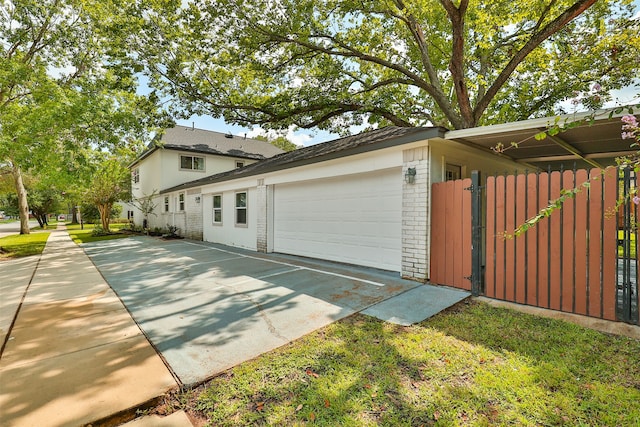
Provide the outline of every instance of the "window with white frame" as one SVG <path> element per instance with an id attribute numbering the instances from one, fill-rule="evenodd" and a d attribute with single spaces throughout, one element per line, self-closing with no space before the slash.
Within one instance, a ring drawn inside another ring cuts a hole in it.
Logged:
<path id="1" fill-rule="evenodd" d="M 188 170 L 205 171 L 205 157 L 196 156 L 180 155 L 180 170 Z"/>
<path id="2" fill-rule="evenodd" d="M 139 168 L 134 168 L 131 173 L 132 175 L 132 181 L 135 183 L 139 183 L 140 179 L 139 172 Z"/>
<path id="3" fill-rule="evenodd" d="M 180 211 L 184 211 L 185 209 L 185 193 L 179 193 L 178 196 L 178 210 Z"/>
<path id="4" fill-rule="evenodd" d="M 247 191 L 242 191 L 244 192 L 239 192 L 235 194 L 235 221 L 236 225 L 247 225 Z"/>
<path id="5" fill-rule="evenodd" d="M 214 195 L 213 198 L 213 224 L 222 224 L 222 195 Z"/>
<path id="6" fill-rule="evenodd" d="M 165 196 L 164 199 L 164 212 L 169 212 L 170 206 L 170 200 L 169 196 Z"/>

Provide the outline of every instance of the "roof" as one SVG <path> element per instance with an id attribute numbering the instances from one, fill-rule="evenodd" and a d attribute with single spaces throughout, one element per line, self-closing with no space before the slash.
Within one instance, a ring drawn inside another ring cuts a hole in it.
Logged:
<path id="1" fill-rule="evenodd" d="M 159 148 L 188 152 L 261 160 L 285 152 L 268 142 L 229 134 L 183 126 L 177 126 L 166 129 L 158 141 L 153 141 L 143 153 L 133 162 L 131 167 L 151 154 Z"/>
<path id="2" fill-rule="evenodd" d="M 179 185 L 161 191 L 161 194 L 195 187 L 213 183 L 226 181 L 305 165 L 348 156 L 437 137 L 443 137 L 446 129 L 438 127 L 399 127 L 391 126 L 350 136 L 327 142 L 313 145 L 278 155 L 244 167 L 217 174 Z"/>
<path id="3" fill-rule="evenodd" d="M 631 146 L 631 141 L 621 139 L 621 113 L 610 116 L 609 111 L 595 112 L 593 121 L 575 126 L 570 125 L 585 119 L 589 119 L 592 113 L 588 113 L 560 116 L 557 124 L 567 128 L 556 135 L 537 140 L 535 135 L 547 129 L 555 123 L 556 117 L 544 118 L 446 132 L 444 138 L 492 152 L 500 143 L 505 148 L 501 156 L 532 167 L 541 169 L 578 168 L 604 167 L 616 164 L 615 158 L 637 152 Z"/>

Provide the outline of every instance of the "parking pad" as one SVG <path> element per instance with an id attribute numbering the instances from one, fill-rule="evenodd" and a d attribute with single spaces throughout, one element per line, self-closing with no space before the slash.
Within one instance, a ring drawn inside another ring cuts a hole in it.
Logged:
<path id="1" fill-rule="evenodd" d="M 294 257 L 261 254 L 209 243 L 180 240 L 165 241 L 147 237 L 96 242 L 83 245 L 86 252 L 124 303 L 147 336 L 183 384 L 190 385 L 203 381 L 229 368 L 280 346 L 333 322 L 422 285 L 415 282 L 400 279 L 397 274 Z"/>

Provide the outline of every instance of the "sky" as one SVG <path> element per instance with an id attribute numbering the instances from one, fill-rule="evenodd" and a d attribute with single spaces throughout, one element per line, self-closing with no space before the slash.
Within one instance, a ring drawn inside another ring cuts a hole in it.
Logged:
<path id="1" fill-rule="evenodd" d="M 191 127 L 192 125 L 198 128 L 226 133 L 230 133 L 241 136 L 254 137 L 260 135 L 277 136 L 274 134 L 269 135 L 264 129 L 259 127 L 249 128 L 226 123 L 223 119 L 218 119 L 208 116 L 202 116 L 194 115 L 188 119 L 180 120 L 176 120 L 177 124 Z M 320 130 L 309 130 L 305 129 L 299 130 L 290 127 L 287 132 L 286 136 L 290 141 L 299 146 L 307 146 L 339 138 L 339 135 Z M 633 86 L 620 90 L 612 92 L 612 101 L 604 105 L 605 109 L 620 105 L 627 105 L 633 102 L 638 102 L 638 91 L 637 86 Z M 573 112 L 574 107 L 569 100 L 562 104 L 567 112 Z M 358 133 L 364 129 L 366 125 L 356 127 L 351 127 L 349 133 L 354 134 Z M 640 0 L 633 0 L 636 11 L 636 19 L 640 14 Z"/>

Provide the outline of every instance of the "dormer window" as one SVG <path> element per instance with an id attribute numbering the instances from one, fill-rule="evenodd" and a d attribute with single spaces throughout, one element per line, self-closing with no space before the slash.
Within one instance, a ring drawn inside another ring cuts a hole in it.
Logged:
<path id="1" fill-rule="evenodd" d="M 180 155 L 180 170 L 188 170 L 205 171 L 205 157 L 194 156 Z"/>

